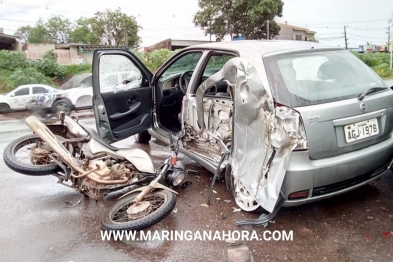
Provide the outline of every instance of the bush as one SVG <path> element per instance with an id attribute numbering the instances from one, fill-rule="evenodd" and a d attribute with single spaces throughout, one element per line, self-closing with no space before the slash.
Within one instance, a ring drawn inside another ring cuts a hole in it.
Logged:
<path id="1" fill-rule="evenodd" d="M 171 51 L 167 49 L 158 49 L 160 50 L 155 50 L 151 52 L 142 52 L 144 53 L 138 52 L 134 52 L 134 53 L 144 64 L 150 71 L 154 72 L 167 60 L 173 55 L 179 51 Z"/>
<path id="2" fill-rule="evenodd" d="M 18 69 L 12 73 L 9 77 L 9 81 L 10 81 L 12 87 L 14 88 L 21 85 L 28 84 L 46 84 L 51 86 L 55 86 L 52 80 L 48 77 L 37 71 L 33 68 L 25 68 L 23 69 Z"/>
<path id="3" fill-rule="evenodd" d="M 57 64 L 57 58 L 56 54 L 52 51 L 48 51 L 44 53 L 43 59 L 37 60 L 35 60 L 35 67 L 37 71 L 48 77 L 54 78 L 54 77 L 60 80 L 63 80 L 65 76 L 64 70 L 61 66 Z"/>
<path id="4" fill-rule="evenodd" d="M 92 72 L 92 68 L 91 64 L 85 63 L 81 64 L 75 64 L 63 66 L 62 67 L 64 71 L 65 76 L 71 76 L 80 74 L 85 73 L 90 73 Z"/>
<path id="5" fill-rule="evenodd" d="M 16 51 L 1 50 L 0 53 L 0 69 L 9 70 L 11 71 L 20 68 L 26 68 L 31 66 L 31 64 L 28 60 L 26 54 L 22 52 Z"/>
<path id="6" fill-rule="evenodd" d="M 392 76 L 393 71 L 390 68 L 389 64 L 383 63 L 372 68 L 379 76 L 384 77 L 388 77 Z"/>

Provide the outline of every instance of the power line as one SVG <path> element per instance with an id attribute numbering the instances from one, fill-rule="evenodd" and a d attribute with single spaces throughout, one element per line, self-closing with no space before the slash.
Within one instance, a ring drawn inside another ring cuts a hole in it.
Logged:
<path id="1" fill-rule="evenodd" d="M 383 21 L 387 21 L 391 18 L 386 18 L 382 19 L 367 20 L 353 21 L 346 21 L 334 22 L 328 21 L 330 22 L 312 21 L 291 21 L 300 24 L 318 25 L 319 24 L 330 24 L 332 25 L 347 24 L 363 23 L 370 22 Z"/>
<path id="2" fill-rule="evenodd" d="M 346 33 L 349 35 L 362 38 L 367 39 L 367 38 L 372 39 L 387 39 L 385 38 L 380 38 L 376 37 L 378 38 L 375 37 L 361 36 L 349 33 Z"/>

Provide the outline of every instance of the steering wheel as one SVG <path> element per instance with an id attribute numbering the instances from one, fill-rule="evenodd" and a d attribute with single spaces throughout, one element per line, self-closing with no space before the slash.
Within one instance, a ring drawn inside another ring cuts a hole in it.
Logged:
<path id="1" fill-rule="evenodd" d="M 193 70 L 188 70 L 190 71 L 185 71 L 179 78 L 179 85 L 180 89 L 183 93 L 185 95 L 187 91 L 188 86 L 193 72 Z"/>

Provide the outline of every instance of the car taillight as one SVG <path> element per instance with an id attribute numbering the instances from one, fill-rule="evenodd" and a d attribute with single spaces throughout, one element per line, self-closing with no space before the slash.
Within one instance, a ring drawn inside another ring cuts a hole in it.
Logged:
<path id="1" fill-rule="evenodd" d="M 308 143 L 305 129 L 301 115 L 295 110 L 291 108 L 276 103 L 275 105 L 276 113 L 276 117 L 280 118 L 283 122 L 283 126 L 286 131 L 292 138 L 297 138 L 298 144 L 294 151 L 304 150 L 308 150 Z"/>

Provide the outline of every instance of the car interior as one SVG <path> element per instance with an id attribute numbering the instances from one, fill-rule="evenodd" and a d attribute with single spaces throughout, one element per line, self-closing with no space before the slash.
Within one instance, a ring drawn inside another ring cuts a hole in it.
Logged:
<path id="1" fill-rule="evenodd" d="M 164 71 L 157 81 L 157 92 L 158 116 L 161 125 L 167 129 L 175 132 L 179 132 L 181 128 L 180 114 L 182 107 L 182 100 L 187 91 L 188 85 L 196 67 L 196 63 L 190 63 L 191 66 L 175 72 L 173 73 Z M 224 53 L 213 53 L 206 64 L 202 74 L 197 82 L 197 87 L 212 75 L 219 71 L 227 61 L 234 57 L 236 55 Z M 219 81 L 204 96 L 211 97 L 220 97 L 226 99 L 230 99 L 229 87 L 225 81 Z M 171 66 L 166 70 L 171 71 Z M 176 65 L 176 61 L 171 65 Z M 194 95 L 197 90 L 194 90 Z"/>

